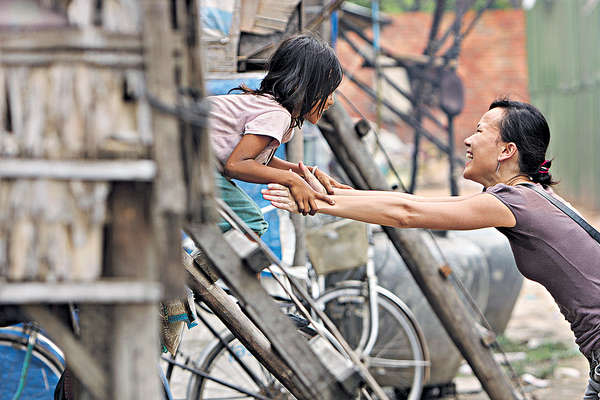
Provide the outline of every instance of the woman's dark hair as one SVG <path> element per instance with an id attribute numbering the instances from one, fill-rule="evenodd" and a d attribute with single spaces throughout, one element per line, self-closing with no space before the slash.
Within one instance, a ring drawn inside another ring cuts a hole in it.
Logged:
<path id="1" fill-rule="evenodd" d="M 493 101 L 488 109 L 500 108 L 504 110 L 504 114 L 500 124 L 500 136 L 503 141 L 515 143 L 519 152 L 519 167 L 521 172 L 528 175 L 534 182 L 539 183 L 545 188 L 550 185 L 556 184 L 548 170 L 553 160 L 546 161 L 545 156 L 550 139 L 550 131 L 546 119 L 539 110 L 530 104 L 504 98 Z"/>
<path id="2" fill-rule="evenodd" d="M 258 90 L 252 90 L 243 85 L 232 90 L 240 90 L 247 93 L 272 95 L 276 101 L 289 111 L 292 116 L 292 127 L 301 126 L 304 120 L 304 116 L 308 113 L 317 105 L 319 113 L 323 109 L 330 94 L 334 92 L 341 82 L 342 78 L 342 69 L 335 52 L 328 43 L 310 34 L 299 34 L 291 37 L 283 41 L 275 51 L 268 61 L 266 68 L 268 72 Z"/>

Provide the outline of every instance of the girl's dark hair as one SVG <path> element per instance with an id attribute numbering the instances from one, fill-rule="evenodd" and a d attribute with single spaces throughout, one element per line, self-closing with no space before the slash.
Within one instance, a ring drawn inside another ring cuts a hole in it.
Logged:
<path id="1" fill-rule="evenodd" d="M 550 185 L 556 184 L 548 170 L 553 160 L 546 161 L 545 156 L 550 139 L 550 131 L 546 119 L 539 110 L 530 104 L 504 98 L 493 101 L 488 109 L 501 108 L 505 111 L 500 124 L 500 136 L 503 141 L 515 143 L 519 152 L 519 166 L 521 172 L 528 175 L 534 182 L 539 183 L 545 188 Z"/>
<path id="2" fill-rule="evenodd" d="M 272 95 L 276 101 L 289 111 L 292 116 L 292 127 L 301 126 L 304 120 L 304 116 L 308 113 L 317 105 L 319 113 L 323 109 L 330 94 L 334 92 L 341 82 L 342 78 L 342 68 L 334 51 L 328 43 L 310 34 L 301 34 L 290 37 L 282 42 L 270 58 L 266 67 L 267 73 L 258 90 L 250 89 L 243 85 L 232 90 L 240 90 L 247 93 Z"/>

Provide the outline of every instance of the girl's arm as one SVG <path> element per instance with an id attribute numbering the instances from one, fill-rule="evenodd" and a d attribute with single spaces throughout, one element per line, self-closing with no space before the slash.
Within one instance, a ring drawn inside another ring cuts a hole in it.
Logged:
<path id="1" fill-rule="evenodd" d="M 229 177 L 252 183 L 263 183 L 276 182 L 289 188 L 300 212 L 304 214 L 310 213 L 313 214 L 318 210 L 315 202 L 318 198 L 324 202 L 333 202 L 326 194 L 314 192 L 302 177 L 292 171 L 279 169 L 263 165 L 255 160 L 262 150 L 268 145 L 272 138 L 268 136 L 251 134 L 243 135 L 243 137 L 234 149 L 224 165 L 224 174 Z"/>
<path id="2" fill-rule="evenodd" d="M 332 196 L 335 201 L 333 206 L 317 201 L 318 212 L 375 224 L 404 228 L 424 228 L 446 230 L 460 230 L 475 229 L 487 227 L 511 227 L 515 225 L 516 221 L 511 211 L 502 202 L 492 195 L 484 193 L 478 194 L 455 201 L 416 201 L 408 195 L 392 192 L 376 192 L 356 191 L 362 193 L 355 195 L 338 195 Z M 264 191 L 263 197 L 271 201 L 274 206 L 294 212 L 293 203 L 284 188 L 269 184 L 269 190 Z"/>
<path id="3" fill-rule="evenodd" d="M 291 170 L 297 174 L 303 176 L 303 173 L 298 164 L 292 163 L 288 161 L 280 159 L 280 158 L 273 156 L 268 166 L 271 167 L 284 170 Z"/>

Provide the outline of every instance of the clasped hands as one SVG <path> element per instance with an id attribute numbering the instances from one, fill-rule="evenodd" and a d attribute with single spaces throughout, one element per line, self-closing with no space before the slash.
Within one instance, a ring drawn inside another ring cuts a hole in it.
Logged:
<path id="1" fill-rule="evenodd" d="M 301 162 L 297 165 L 302 173 L 302 176 L 298 175 L 304 181 L 300 188 L 293 186 L 289 188 L 283 185 L 272 183 L 268 185 L 268 189 L 262 189 L 263 198 L 270 201 L 273 206 L 293 213 L 297 213 L 314 215 L 318 210 L 315 200 L 322 200 L 332 205 L 336 202 L 327 195 L 334 194 L 334 188 L 347 189 L 352 189 L 352 187 L 340 183 L 316 167 L 311 170 Z M 309 188 L 301 187 L 307 184 Z M 312 192 L 307 195 L 307 191 Z"/>

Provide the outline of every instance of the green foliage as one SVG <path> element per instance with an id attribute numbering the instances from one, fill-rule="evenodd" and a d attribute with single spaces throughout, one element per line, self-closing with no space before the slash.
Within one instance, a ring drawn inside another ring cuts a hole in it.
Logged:
<path id="1" fill-rule="evenodd" d="M 381 11 L 388 13 L 395 13 L 413 11 L 421 11 L 432 12 L 435 8 L 436 0 L 380 0 L 380 5 Z M 495 0 L 494 4 L 489 8 L 494 9 L 507 9 L 513 7 L 510 0 Z M 350 0 L 350 2 L 367 7 L 371 7 L 371 0 Z M 456 4 L 456 0 L 446 0 L 446 10 L 451 11 L 455 10 Z M 488 0 L 476 0 L 475 4 L 473 8 L 476 9 L 483 7 L 487 4 Z"/>

